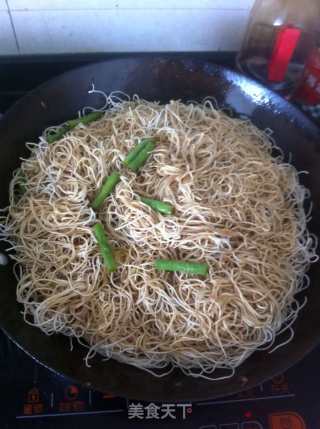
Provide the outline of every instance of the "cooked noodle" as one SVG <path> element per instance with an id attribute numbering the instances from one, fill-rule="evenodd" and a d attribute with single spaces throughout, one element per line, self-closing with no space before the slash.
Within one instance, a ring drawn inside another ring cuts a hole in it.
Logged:
<path id="1" fill-rule="evenodd" d="M 97 352 L 108 358 L 113 358 L 162 376 L 175 367 L 190 375 L 215 378 L 215 369 L 225 368 L 231 376 L 235 368 L 258 348 L 271 348 L 279 330 L 290 329 L 290 339 L 293 334 L 291 326 L 296 318 L 301 305 L 295 295 L 308 285 L 307 268 L 316 258 L 316 239 L 308 233 L 306 225 L 308 218 L 302 206 L 308 191 L 299 183 L 298 173 L 292 165 L 283 162 L 281 155 L 275 157 L 270 154 L 276 148 L 267 134 L 259 130 L 248 121 L 232 118 L 214 107 L 210 99 L 199 105 L 173 101 L 166 105 L 141 100 L 136 96 L 130 101 L 106 100 L 111 105 L 102 119 L 87 126 L 80 125 L 59 141 L 48 146 L 45 138 L 53 129 L 46 130 L 39 143 L 27 143 L 31 153 L 15 173 L 10 186 L 10 204 L 6 216 L 2 218 L 2 238 L 10 242 L 18 269 L 17 299 L 23 306 L 23 318 L 47 334 L 62 333 L 88 345 L 87 361 Z M 152 266 L 157 257 L 205 262 L 211 267 L 207 278 L 175 273 L 158 273 Z M 153 136 L 158 142 L 153 155 L 137 175 L 123 168 L 122 160 L 140 138 Z M 119 264 L 118 271 L 107 274 L 91 228 L 98 218 L 103 223 Z M 96 214 L 89 206 L 105 176 L 115 170 L 122 170 L 121 181 Z M 139 195 L 170 202 L 174 207 L 174 215 L 165 217 L 139 201 Z M 23 195 L 17 199 L 18 186 L 26 188 Z"/>

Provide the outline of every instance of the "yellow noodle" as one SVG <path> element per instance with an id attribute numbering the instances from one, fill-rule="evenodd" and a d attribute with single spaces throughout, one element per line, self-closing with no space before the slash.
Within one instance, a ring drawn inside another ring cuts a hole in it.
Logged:
<path id="1" fill-rule="evenodd" d="M 21 171 L 15 173 L 10 186 L 10 203 L 7 214 L 2 217 L 1 238 L 8 240 L 15 251 L 12 257 L 21 267 L 18 274 L 17 299 L 23 304 L 25 320 L 48 334 L 61 333 L 85 342 L 89 348 L 87 361 L 96 353 L 131 364 L 160 376 L 177 366 L 186 374 L 214 379 L 216 369 L 225 368 L 233 374 L 236 367 L 258 348 L 272 348 L 277 333 L 287 328 L 293 336 L 292 326 L 300 307 L 295 295 L 307 285 L 306 269 L 316 258 L 316 240 L 308 232 L 303 204 L 308 191 L 299 183 L 298 173 L 292 165 L 283 162 L 281 156 L 273 157 L 271 151 L 276 149 L 268 134 L 259 130 L 248 121 L 228 117 L 208 100 L 201 104 L 184 104 L 175 100 L 166 105 L 144 101 L 135 96 L 132 100 L 121 101 L 106 97 L 106 104 L 112 104 L 102 119 L 87 126 L 80 125 L 61 140 L 48 146 L 46 138 L 51 129 L 46 131 L 38 144 L 28 144 L 31 155 L 21 163 Z M 206 262 L 210 268 L 208 278 L 190 277 L 184 274 L 155 272 L 152 264 L 156 258 L 171 258 Z M 141 137 L 154 137 L 158 143 L 153 155 L 137 175 L 123 168 L 122 160 Z M 103 223 L 119 264 L 118 271 L 107 274 L 91 229 L 97 218 Z M 106 176 L 116 170 L 122 170 L 121 182 L 96 214 L 89 205 Z M 141 202 L 138 194 L 172 203 L 175 209 L 174 216 L 163 216 Z M 17 185 L 23 181 L 26 191 L 18 201 L 16 194 Z"/>

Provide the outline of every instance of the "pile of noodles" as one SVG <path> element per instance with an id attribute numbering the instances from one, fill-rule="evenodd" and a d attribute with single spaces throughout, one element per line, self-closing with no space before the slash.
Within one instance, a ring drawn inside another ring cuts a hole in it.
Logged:
<path id="1" fill-rule="evenodd" d="M 270 154 L 276 149 L 268 134 L 259 130 L 248 121 L 229 117 L 207 100 L 201 104 L 173 101 L 166 105 L 142 100 L 135 96 L 132 100 L 118 101 L 108 97 L 109 108 L 102 119 L 87 126 L 81 125 L 55 143 L 48 145 L 45 138 L 53 129 L 46 130 L 38 143 L 27 143 L 31 157 L 22 160 L 21 168 L 15 173 L 10 186 L 10 205 L 1 220 L 1 238 L 10 242 L 18 278 L 17 299 L 23 306 L 24 319 L 49 335 L 59 333 L 76 338 L 89 347 L 86 360 L 98 353 L 152 372 L 160 376 L 178 366 L 185 374 L 213 378 L 215 369 L 224 368 L 230 377 L 236 367 L 258 348 L 272 348 L 276 335 L 284 329 L 288 329 L 287 342 L 294 335 L 291 327 L 301 306 L 295 296 L 308 285 L 307 268 L 316 258 L 316 241 L 307 231 L 308 214 L 304 212 L 303 204 L 308 192 L 300 183 L 295 167 Z M 122 161 L 130 149 L 143 137 L 152 137 L 158 142 L 154 153 L 138 174 L 125 170 Z M 178 273 L 157 272 L 152 264 L 159 258 L 205 262 L 210 266 L 207 278 Z M 98 218 L 103 224 L 120 266 L 110 275 L 106 270 L 91 228 Z M 89 205 L 106 176 L 116 170 L 121 171 L 121 181 L 96 214 Z M 163 216 L 141 202 L 139 195 L 170 202 L 174 207 L 174 216 Z"/>

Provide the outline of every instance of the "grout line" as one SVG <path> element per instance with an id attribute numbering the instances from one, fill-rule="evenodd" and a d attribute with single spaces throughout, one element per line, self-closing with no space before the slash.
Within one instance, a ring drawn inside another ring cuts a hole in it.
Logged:
<path id="1" fill-rule="evenodd" d="M 249 7 L 245 8 L 241 8 L 233 7 L 235 8 L 214 7 L 200 8 L 196 7 L 184 8 L 171 8 L 163 7 L 155 8 L 157 7 L 149 8 L 121 8 L 113 7 L 107 8 L 103 7 L 101 8 L 95 7 L 97 8 L 54 8 L 44 9 L 38 8 L 40 9 L 26 8 L 14 8 L 10 10 L 13 12 L 53 12 L 60 11 L 67 12 L 90 11 L 162 11 L 160 10 L 167 11 L 209 11 L 207 10 L 214 11 L 212 10 L 219 11 L 249 11 Z M 8 0 L 5 1 L 8 2 Z"/>
<path id="2" fill-rule="evenodd" d="M 7 6 L 7 10 L 9 17 L 13 33 L 15 41 L 16 47 L 19 55 L 21 53 L 17 35 L 13 20 L 13 19 L 10 8 L 8 1 L 9 0 L 5 0 L 5 2 Z"/>

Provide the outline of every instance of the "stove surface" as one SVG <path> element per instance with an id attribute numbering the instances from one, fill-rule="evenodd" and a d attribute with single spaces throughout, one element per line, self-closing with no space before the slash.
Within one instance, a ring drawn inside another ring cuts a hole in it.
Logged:
<path id="1" fill-rule="evenodd" d="M 118 426 L 122 429 L 131 428 L 134 422 L 140 428 L 149 427 L 151 422 L 164 426 L 203 429 L 305 429 L 320 428 L 320 346 L 294 368 L 262 385 L 234 396 L 210 401 L 171 403 L 144 402 L 134 398 L 130 399 L 114 397 L 107 392 L 102 393 L 84 388 L 68 379 L 57 375 L 37 363 L 16 346 L 1 333 L 0 338 L 0 381 L 1 385 L 0 420 L 0 427 L 9 428 L 27 428 L 31 427 L 52 428 L 85 428 L 90 424 L 96 429 Z"/>

